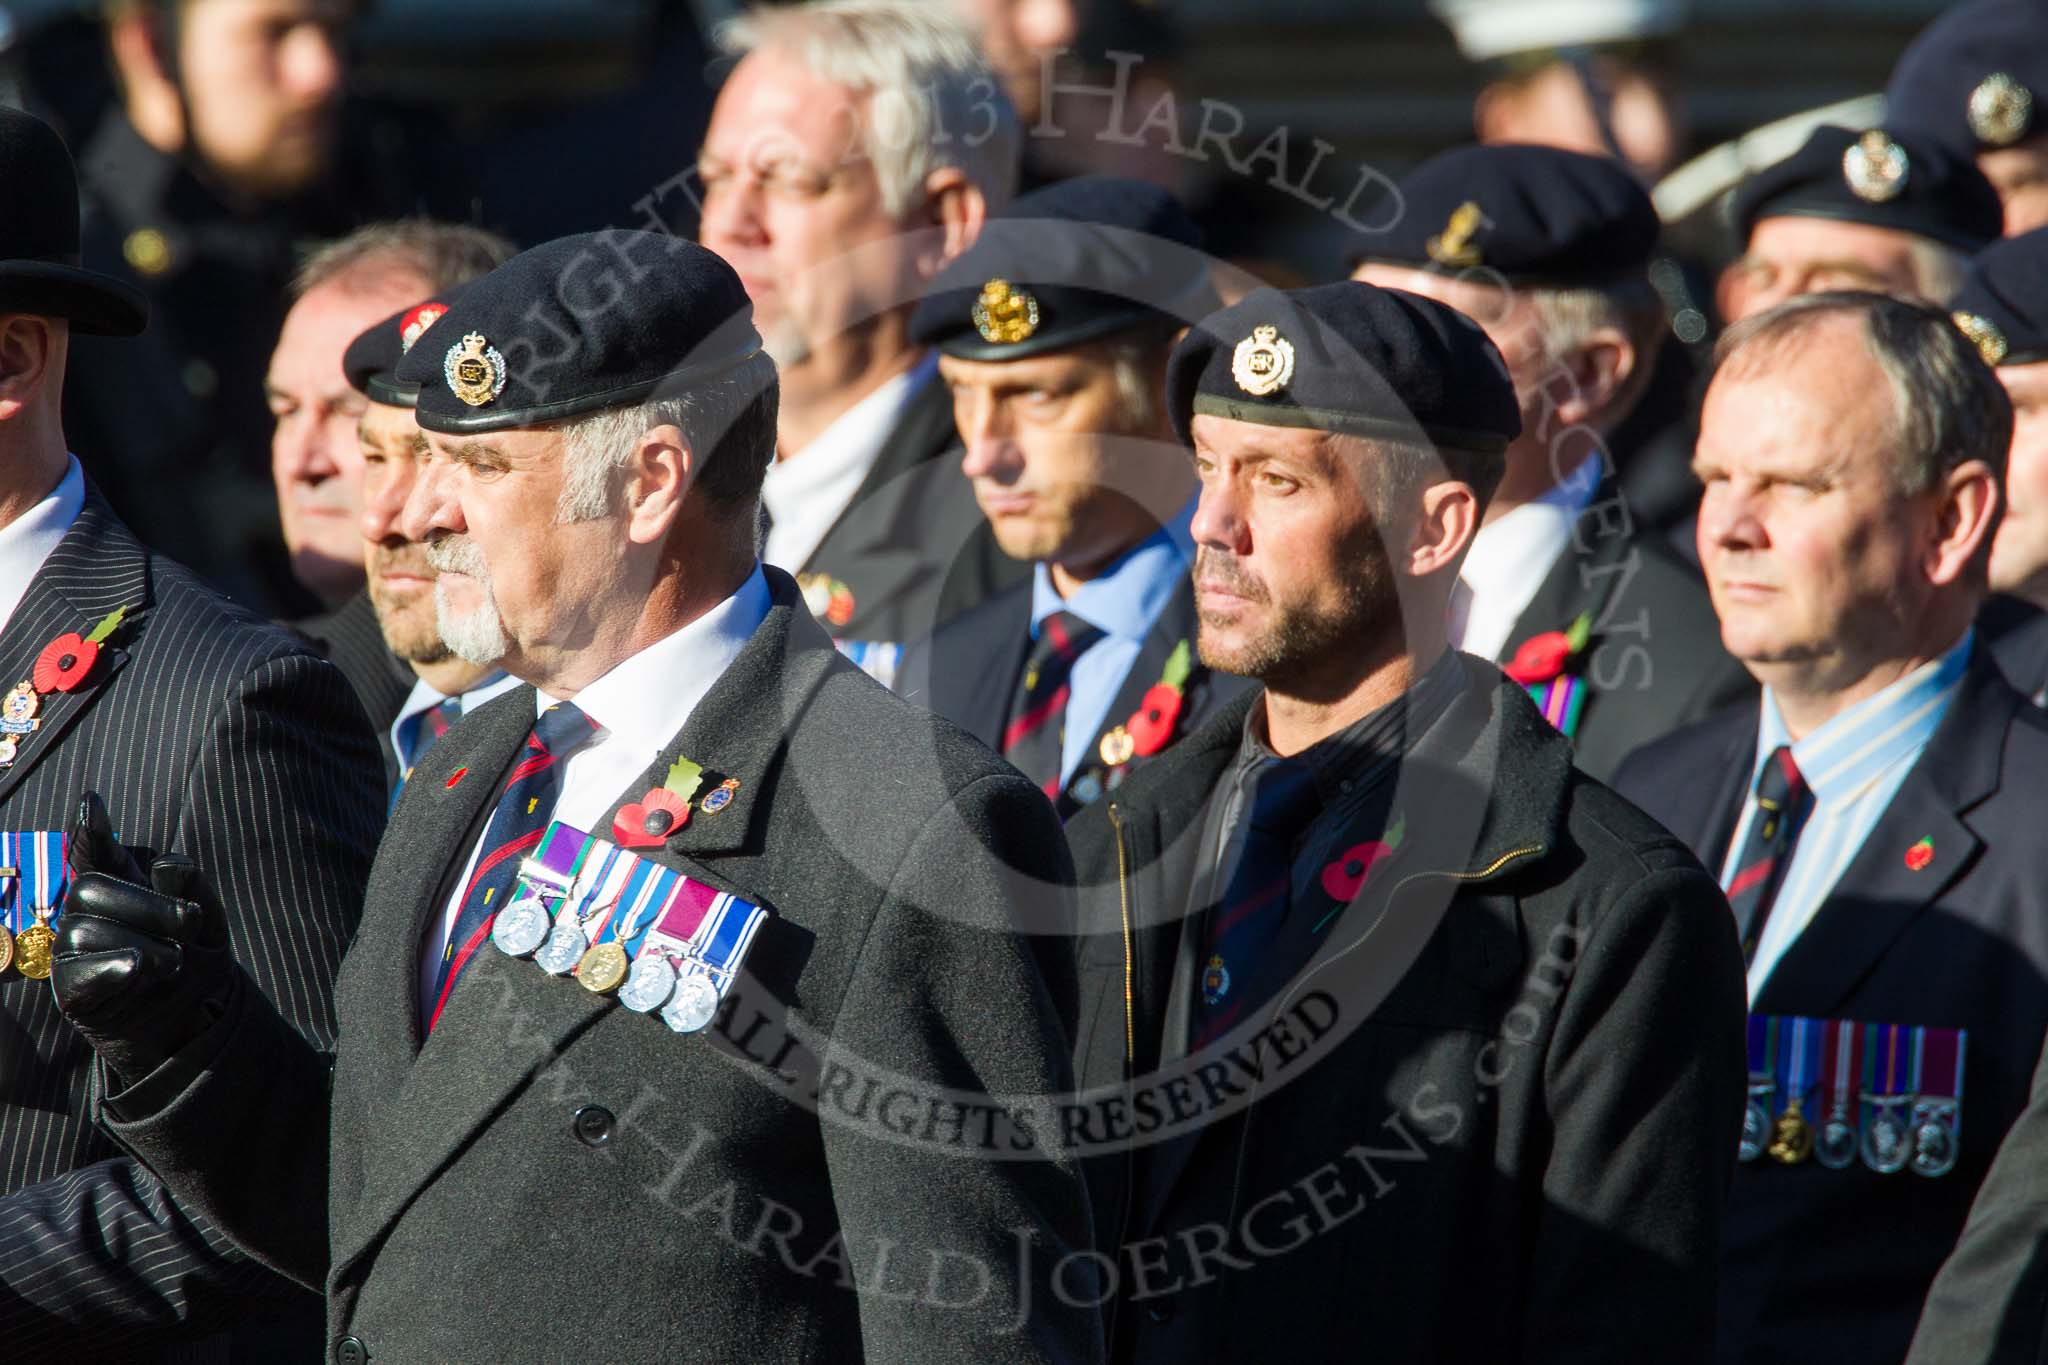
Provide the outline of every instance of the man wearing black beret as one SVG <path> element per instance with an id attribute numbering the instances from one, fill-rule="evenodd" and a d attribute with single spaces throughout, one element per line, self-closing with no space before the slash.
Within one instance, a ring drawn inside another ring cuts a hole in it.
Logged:
<path id="1" fill-rule="evenodd" d="M 296 1359 L 319 1340 L 319 1303 L 272 1269 L 235 1252 L 214 1222 L 181 1201 L 98 1126 L 91 1089 L 92 1051 L 52 1008 L 51 935 L 73 924 L 67 879 L 108 863 L 90 835 L 112 818 L 161 884 L 173 885 L 196 859 L 230 908 L 208 948 L 227 956 L 280 1033 L 306 1049 L 331 1045 L 334 972 L 355 929 L 381 800 L 374 743 L 344 676 L 294 638 L 230 604 L 133 537 L 69 453 L 61 410 L 73 337 L 131 338 L 149 318 L 141 293 L 79 265 L 78 187 L 69 154 L 53 130 L 27 113 L 0 108 L 0 176 L 11 206 L 0 237 L 0 683 L 0 1095 L 0 1347 L 11 1360 L 152 1358 L 230 1328 L 235 1340 L 197 1344 L 198 1358 Z M 283 1108 L 222 1140 L 228 1161 L 262 1143 Z M 84 790 L 106 794 L 83 831 L 77 825 Z M 122 856 L 112 869 L 137 874 Z"/>
<path id="2" fill-rule="evenodd" d="M 1452 601 L 1451 642 L 1466 652 L 1499 661 L 1573 744 L 1579 767 L 1603 779 L 1636 747 L 1754 690 L 1746 674 L 1719 646 L 1711 606 L 1697 577 L 1638 516 L 1623 493 L 1606 437 L 1626 418 L 1646 388 L 1665 329 L 1664 308 L 1645 274 L 1660 231 L 1654 207 L 1636 180 L 1615 160 L 1547 147 L 1501 145 L 1464 148 L 1431 159 L 1400 183 L 1402 217 L 1370 243 L 1355 278 L 1432 297 L 1477 319 L 1504 357 L 1522 421 L 1462 567 Z"/>
<path id="3" fill-rule="evenodd" d="M 1072 1159 L 1043 1151 L 1028 1103 L 1070 1087 L 1073 959 L 1026 934 L 1071 922 L 1061 830 L 1040 793 L 973 741 L 888 695 L 834 649 L 789 576 L 756 560 L 757 495 L 774 447 L 777 388 L 737 275 L 708 250 L 664 235 L 606 231 L 528 250 L 472 287 L 398 363 L 430 445 L 402 525 L 431 548 L 441 632 L 453 650 L 529 682 L 472 713 L 426 755 L 404 788 L 369 882 L 364 919 L 336 996 L 341 1040 L 332 1065 L 288 1032 L 239 976 L 194 950 L 219 908 L 89 877 L 76 893 L 99 913 L 58 949 L 87 983 L 59 1003 L 103 1052 L 108 1123 L 257 1257 L 326 1292 L 333 1360 L 563 1359 L 596 1347 L 610 1360 L 1092 1360 L 1102 1349 L 1085 1250 L 1089 1206 Z M 252 1151 L 230 1135 L 261 1129 L 273 1138 Z M 119 944 L 133 955 L 86 977 Z"/>
<path id="4" fill-rule="evenodd" d="M 1911 128 L 1889 126 L 1858 131 L 1823 125 L 1794 154 L 1748 178 L 1735 192 L 1730 213 L 1742 254 L 1725 269 L 1716 291 L 1722 319 L 1732 324 L 1796 295 L 1843 289 L 1866 290 L 1936 304 L 1946 301 L 1960 284 L 1967 258 L 2000 235 L 2004 216 L 1997 193 L 1971 161 Z"/>
<path id="5" fill-rule="evenodd" d="M 402 357 L 470 287 L 466 281 L 402 309 L 365 330 L 346 348 L 342 368 L 349 385 L 365 399 L 356 434 L 361 454 L 361 533 L 365 541 L 366 600 L 372 608 L 378 654 L 386 666 L 395 664 L 406 682 L 395 699 L 371 716 L 380 725 L 393 798 L 419 760 L 462 715 L 516 686 L 518 681 L 491 663 L 475 663 L 454 653 L 439 634 L 434 587 L 438 574 L 426 558 L 426 546 L 405 536 L 402 521 L 426 439 L 414 416 L 418 386 L 399 383 L 394 375 Z"/>
<path id="6" fill-rule="evenodd" d="M 1995 372 L 2013 405 L 2014 427 L 2004 482 L 2004 503 L 1988 562 L 1993 594 L 1978 621 L 2008 679 L 2038 704 L 2048 703 L 2048 228 L 1997 241 L 1973 259 L 1962 287 L 1952 301 L 1952 316 Z"/>
<path id="7" fill-rule="evenodd" d="M 1213 673 L 1196 658 L 1190 519 L 1196 483 L 1164 407 L 1164 367 L 1177 331 L 1217 306 L 1198 229 L 1170 193 L 1141 181 L 1083 176 L 1018 199 L 941 278 L 912 318 L 913 339 L 936 347 L 965 449 L 963 467 L 1003 552 L 1035 565 L 1034 578 L 963 612 L 906 654 L 898 689 L 1000 751 L 1068 815 L 1114 787 L 1243 687 L 1242 681 Z"/>
<path id="8" fill-rule="evenodd" d="M 2035 0 L 1968 0 L 1948 7 L 1904 50 L 1885 90 L 1887 123 L 1921 132 L 1976 164 L 2003 202 L 2005 235 L 2017 235 L 2048 224 L 2048 111 L 2040 103 L 2048 94 L 2048 9 Z"/>
<path id="9" fill-rule="evenodd" d="M 1168 376 L 1169 414 L 1192 443 L 1201 489 L 1192 527 L 1202 658 L 1265 683 L 1068 825 L 1084 896 L 1078 1098 L 1066 1126 L 1090 1160 L 1100 1246 L 1118 1265 L 1111 1357 L 1120 1360 L 1705 1360 L 1712 1332 L 1717 1236 L 1742 1094 L 1740 957 L 1718 889 L 1677 841 L 1572 765 L 1570 747 L 1517 686 L 1446 645 L 1444 619 L 1457 572 L 1521 419 L 1498 352 L 1469 318 L 1421 296 L 1349 282 L 1289 293 L 1261 290 L 1200 324 L 1175 349 Z"/>

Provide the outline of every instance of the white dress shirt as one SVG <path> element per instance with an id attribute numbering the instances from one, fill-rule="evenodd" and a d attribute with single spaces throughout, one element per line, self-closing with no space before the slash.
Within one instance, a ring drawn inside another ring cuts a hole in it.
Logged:
<path id="1" fill-rule="evenodd" d="M 801 450 L 770 464 L 761 494 L 770 522 L 762 559 L 794 575 L 801 571 L 848 506 L 880 456 L 903 409 L 937 374 L 936 355 L 928 355 L 912 368 L 888 380 L 843 413 Z"/>
<path id="2" fill-rule="evenodd" d="M 604 815 L 633 786 L 683 727 L 698 704 L 746 646 L 769 612 L 772 597 L 758 564 L 737 592 L 701 617 L 623 661 L 581 690 L 572 700 L 598 726 L 593 737 L 569 756 L 563 768 L 562 787 L 552 818 L 607 839 L 611 830 L 598 827 Z M 471 853 L 442 913 L 422 944 L 419 990 L 423 1017 L 431 1014 L 435 1003 L 431 996 L 459 913 L 463 894 L 490 831 L 484 829 Z M 560 700 L 536 690 L 535 717 Z"/>
<path id="3" fill-rule="evenodd" d="M 1516 625 L 1562 554 L 1572 543 L 1574 525 L 1600 483 L 1602 459 L 1595 453 L 1537 500 L 1517 506 L 1479 529 L 1460 572 L 1452 613 L 1452 644 L 1467 653 L 1498 662 Z M 1570 623 L 1558 622 L 1553 628 L 1563 629 Z"/>
<path id="4" fill-rule="evenodd" d="M 440 705 L 449 696 L 423 679 L 418 678 L 388 730 L 394 752 L 398 754 L 403 765 L 405 750 L 400 738 L 402 729 L 407 721 Z M 460 714 L 464 715 L 520 685 L 519 680 L 499 671 L 492 674 L 477 686 L 459 694 Z"/>
<path id="5" fill-rule="evenodd" d="M 52 492 L 20 517 L 0 530 L 0 629 L 4 629 L 36 575 L 78 518 L 83 506 L 85 485 L 82 469 L 75 457 L 68 457 L 67 471 Z"/>

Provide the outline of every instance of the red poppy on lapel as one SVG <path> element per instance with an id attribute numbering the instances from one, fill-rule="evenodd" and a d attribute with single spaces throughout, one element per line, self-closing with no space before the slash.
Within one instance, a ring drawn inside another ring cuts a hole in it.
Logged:
<path id="1" fill-rule="evenodd" d="M 1904 863 L 1908 869 L 1916 872 L 1924 869 L 1932 862 L 1935 852 L 1931 837 L 1924 837 L 1905 852 Z"/>
<path id="2" fill-rule="evenodd" d="M 70 692 L 80 685 L 90 672 L 99 652 L 98 645 L 75 632 L 68 632 L 51 641 L 39 654 L 32 672 L 32 684 L 38 692 Z"/>
<path id="3" fill-rule="evenodd" d="M 1322 870 L 1321 881 L 1324 891 L 1334 899 L 1343 903 L 1349 903 L 1364 886 L 1375 864 L 1400 848 L 1405 832 L 1405 817 L 1387 830 L 1383 839 L 1367 841 L 1351 846 Z"/>
<path id="4" fill-rule="evenodd" d="M 465 766 L 457 769 L 447 778 L 444 786 L 451 789 L 467 775 L 469 769 Z"/>
<path id="5" fill-rule="evenodd" d="M 688 823 L 690 815 L 689 802 L 665 787 L 649 789 L 639 802 L 622 807 L 614 819 L 613 836 L 617 843 L 626 848 L 658 846 Z"/>

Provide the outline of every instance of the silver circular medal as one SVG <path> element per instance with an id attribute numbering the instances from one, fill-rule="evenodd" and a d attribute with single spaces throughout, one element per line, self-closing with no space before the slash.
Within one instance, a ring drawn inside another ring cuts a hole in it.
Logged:
<path id="1" fill-rule="evenodd" d="M 1746 1162 L 1756 1160 L 1764 1151 L 1770 1135 L 1770 1122 L 1763 1103 L 1753 1098 L 1747 1105 L 1744 1112 L 1738 1151 L 1738 1160 Z"/>
<path id="2" fill-rule="evenodd" d="M 1918 1126 L 1915 1136 L 1915 1148 L 1911 1160 L 1912 1169 L 1917 1174 L 1928 1177 L 1938 1177 L 1953 1169 L 1958 1156 L 1956 1137 L 1947 1126 L 1936 1120 L 1927 1120 Z"/>
<path id="3" fill-rule="evenodd" d="M 1831 1118 L 1822 1127 L 1815 1149 L 1815 1157 L 1823 1165 L 1831 1169 L 1844 1169 L 1854 1164 L 1858 1149 L 1858 1136 L 1853 1126 L 1839 1118 Z"/>
<path id="4" fill-rule="evenodd" d="M 674 1031 L 687 1034 L 702 1030 L 711 1022 L 716 1013 L 720 1000 L 718 991 L 707 977 L 699 975 L 684 980 L 677 986 L 673 998 L 661 1012 L 664 1022 Z"/>
<path id="5" fill-rule="evenodd" d="M 677 976 L 673 967 L 660 953 L 643 952 L 633 962 L 626 981 L 619 993 L 620 1002 L 628 1009 L 642 1013 L 653 1012 L 667 1003 L 674 991 Z"/>
<path id="6" fill-rule="evenodd" d="M 579 963 L 590 946 L 579 920 L 573 912 L 566 911 L 558 916 L 544 944 L 535 955 L 534 960 L 544 971 L 557 976 L 565 975 Z"/>
<path id="7" fill-rule="evenodd" d="M 1863 1136 L 1862 1153 L 1865 1164 L 1872 1170 L 1885 1174 L 1896 1173 L 1904 1167 L 1912 1153 L 1912 1142 L 1904 1124 L 1891 1113 L 1881 1113 L 1871 1120 Z"/>
<path id="8" fill-rule="evenodd" d="M 494 919 L 491 938 L 500 951 L 517 958 L 528 957 L 547 940 L 550 927 L 550 917 L 544 904 L 537 896 L 525 895 L 517 899 Z"/>

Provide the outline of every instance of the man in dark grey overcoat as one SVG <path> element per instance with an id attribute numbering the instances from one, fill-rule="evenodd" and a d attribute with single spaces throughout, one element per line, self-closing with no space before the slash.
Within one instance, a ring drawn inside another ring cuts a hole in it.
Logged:
<path id="1" fill-rule="evenodd" d="M 1078 1098 L 1062 1111 L 1063 1137 L 1087 1157 L 1102 1252 L 1114 1258 L 1111 1359 L 1446 1362 L 1706 1360 L 1712 1343 L 1717 1235 L 1743 1100 L 1741 957 L 1717 887 L 1680 843 L 1572 764 L 1570 745 L 1491 663 L 1445 648 L 1447 596 L 1520 418 L 1496 350 L 1474 323 L 1433 299 L 1351 282 L 1288 293 L 1260 290 L 1194 328 L 1174 352 L 1167 395 L 1201 481 L 1194 570 L 1204 662 L 1265 683 L 1068 825 L 1084 896 Z"/>
<path id="2" fill-rule="evenodd" d="M 529 251 L 478 283 L 416 341 L 398 368 L 431 444 L 405 515 L 407 536 L 431 545 L 443 634 L 453 648 L 530 682 L 466 716 L 429 752 L 405 787 L 371 876 L 363 924 L 336 987 L 340 1040 L 331 1068 L 208 950 L 218 906 L 173 876 L 169 896 L 102 875 L 84 878 L 59 957 L 59 1002 L 101 1051 L 111 1129 L 255 1256 L 326 1293 L 333 1361 L 462 1359 L 1088 1361 L 1102 1353 L 1084 1184 L 1071 1158 L 1045 1149 L 1042 1099 L 1071 1087 L 1067 1043 L 1077 1007 L 1068 945 L 1026 930 L 1066 928 L 1070 871 L 1054 814 L 1031 784 L 958 732 L 917 714 L 837 655 L 790 578 L 755 561 L 755 502 L 775 436 L 776 384 L 732 269 L 695 245 L 646 233 L 569 237 Z M 748 902 L 767 909 L 745 952 L 715 932 L 658 956 L 652 917 L 629 934 L 631 896 L 563 900 L 538 953 L 513 932 L 550 817 L 707 888 L 701 922 L 740 925 Z M 730 981 L 698 969 L 732 961 Z"/>

